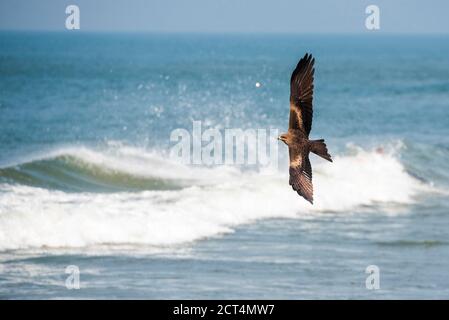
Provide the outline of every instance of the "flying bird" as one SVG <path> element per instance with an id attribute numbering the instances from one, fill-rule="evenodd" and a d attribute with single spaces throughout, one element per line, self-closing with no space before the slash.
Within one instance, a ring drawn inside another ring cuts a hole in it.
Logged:
<path id="1" fill-rule="evenodd" d="M 291 76 L 290 85 L 290 106 L 289 127 L 288 132 L 279 136 L 278 139 L 284 142 L 289 147 L 289 157 L 290 161 L 289 168 L 289 183 L 296 192 L 312 204 L 313 200 L 312 169 L 308 154 L 311 152 L 331 162 L 332 162 L 331 156 L 328 152 L 324 139 L 316 140 L 309 140 L 309 135 L 312 127 L 313 107 L 313 96 L 314 64 L 315 60 L 310 54 L 306 54 L 298 63 Z"/>

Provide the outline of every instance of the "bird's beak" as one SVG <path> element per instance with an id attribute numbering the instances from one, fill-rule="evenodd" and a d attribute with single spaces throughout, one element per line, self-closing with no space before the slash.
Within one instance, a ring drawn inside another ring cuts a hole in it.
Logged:
<path id="1" fill-rule="evenodd" d="M 279 136 L 278 135 L 277 140 L 281 140 Z"/>

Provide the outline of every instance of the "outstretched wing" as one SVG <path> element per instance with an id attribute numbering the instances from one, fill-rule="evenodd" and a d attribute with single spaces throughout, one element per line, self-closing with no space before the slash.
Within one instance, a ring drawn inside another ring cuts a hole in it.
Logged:
<path id="1" fill-rule="evenodd" d="M 313 92 L 314 84 L 313 86 L 314 74 L 314 62 L 315 60 L 312 55 L 306 54 L 298 63 L 292 74 L 291 79 L 290 110 L 289 129 L 297 129 L 302 130 L 305 134 L 309 135 L 312 126 L 313 108 L 312 102 L 313 100 Z"/>
<path id="2" fill-rule="evenodd" d="M 304 155 L 299 148 L 296 148 L 292 145 L 289 149 L 290 163 L 289 172 L 290 176 L 289 183 L 296 192 L 303 197 L 308 201 L 313 204 L 313 194 L 312 173 L 312 169 L 310 161 L 308 155 Z"/>

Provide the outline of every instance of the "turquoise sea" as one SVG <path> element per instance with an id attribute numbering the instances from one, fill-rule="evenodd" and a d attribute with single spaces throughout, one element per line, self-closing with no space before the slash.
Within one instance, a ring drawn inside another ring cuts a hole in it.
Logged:
<path id="1" fill-rule="evenodd" d="M 178 298 L 227 299 L 253 298 L 268 299 L 341 299 L 449 299 L 449 36 L 305 35 L 105 34 L 68 32 L 54 33 L 0 32 L 0 299 L 135 298 L 170 299 Z M 169 134 L 177 128 L 192 129 L 192 121 L 201 121 L 204 128 L 259 128 L 287 130 L 290 74 L 297 62 L 307 51 L 316 57 L 313 138 L 325 138 L 334 163 L 328 163 L 312 155 L 315 195 L 313 207 L 293 192 L 288 184 L 287 148 L 279 143 L 279 169 L 268 174 L 257 168 L 241 166 L 192 166 L 176 163 L 167 156 L 172 144 Z M 379 290 L 366 289 L 366 268 L 372 264 L 379 268 Z M 66 288 L 67 265 L 79 268 L 80 290 Z"/>

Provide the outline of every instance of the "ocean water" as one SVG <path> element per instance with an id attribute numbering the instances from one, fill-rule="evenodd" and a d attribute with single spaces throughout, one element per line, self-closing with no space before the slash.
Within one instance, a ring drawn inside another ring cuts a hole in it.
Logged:
<path id="1" fill-rule="evenodd" d="M 449 37 L 437 36 L 377 36 L 372 34 L 352 36 L 114 34 L 0 32 L 0 299 L 134 298 L 195 298 L 336 299 L 449 298 Z M 172 144 L 170 134 L 176 128 L 192 129 L 192 121 L 201 121 L 204 128 L 274 128 L 283 133 L 288 123 L 289 78 L 293 67 L 306 51 L 316 56 L 313 138 L 325 138 L 335 162 L 329 163 L 311 155 L 316 200 L 313 207 L 293 192 L 288 184 L 287 148 L 279 143 L 279 168 L 268 174 L 259 168 L 178 164 L 167 156 Z M 80 290 L 66 288 L 66 267 L 72 265 L 79 267 Z M 379 267 L 380 289 L 366 289 L 367 266 Z"/>

